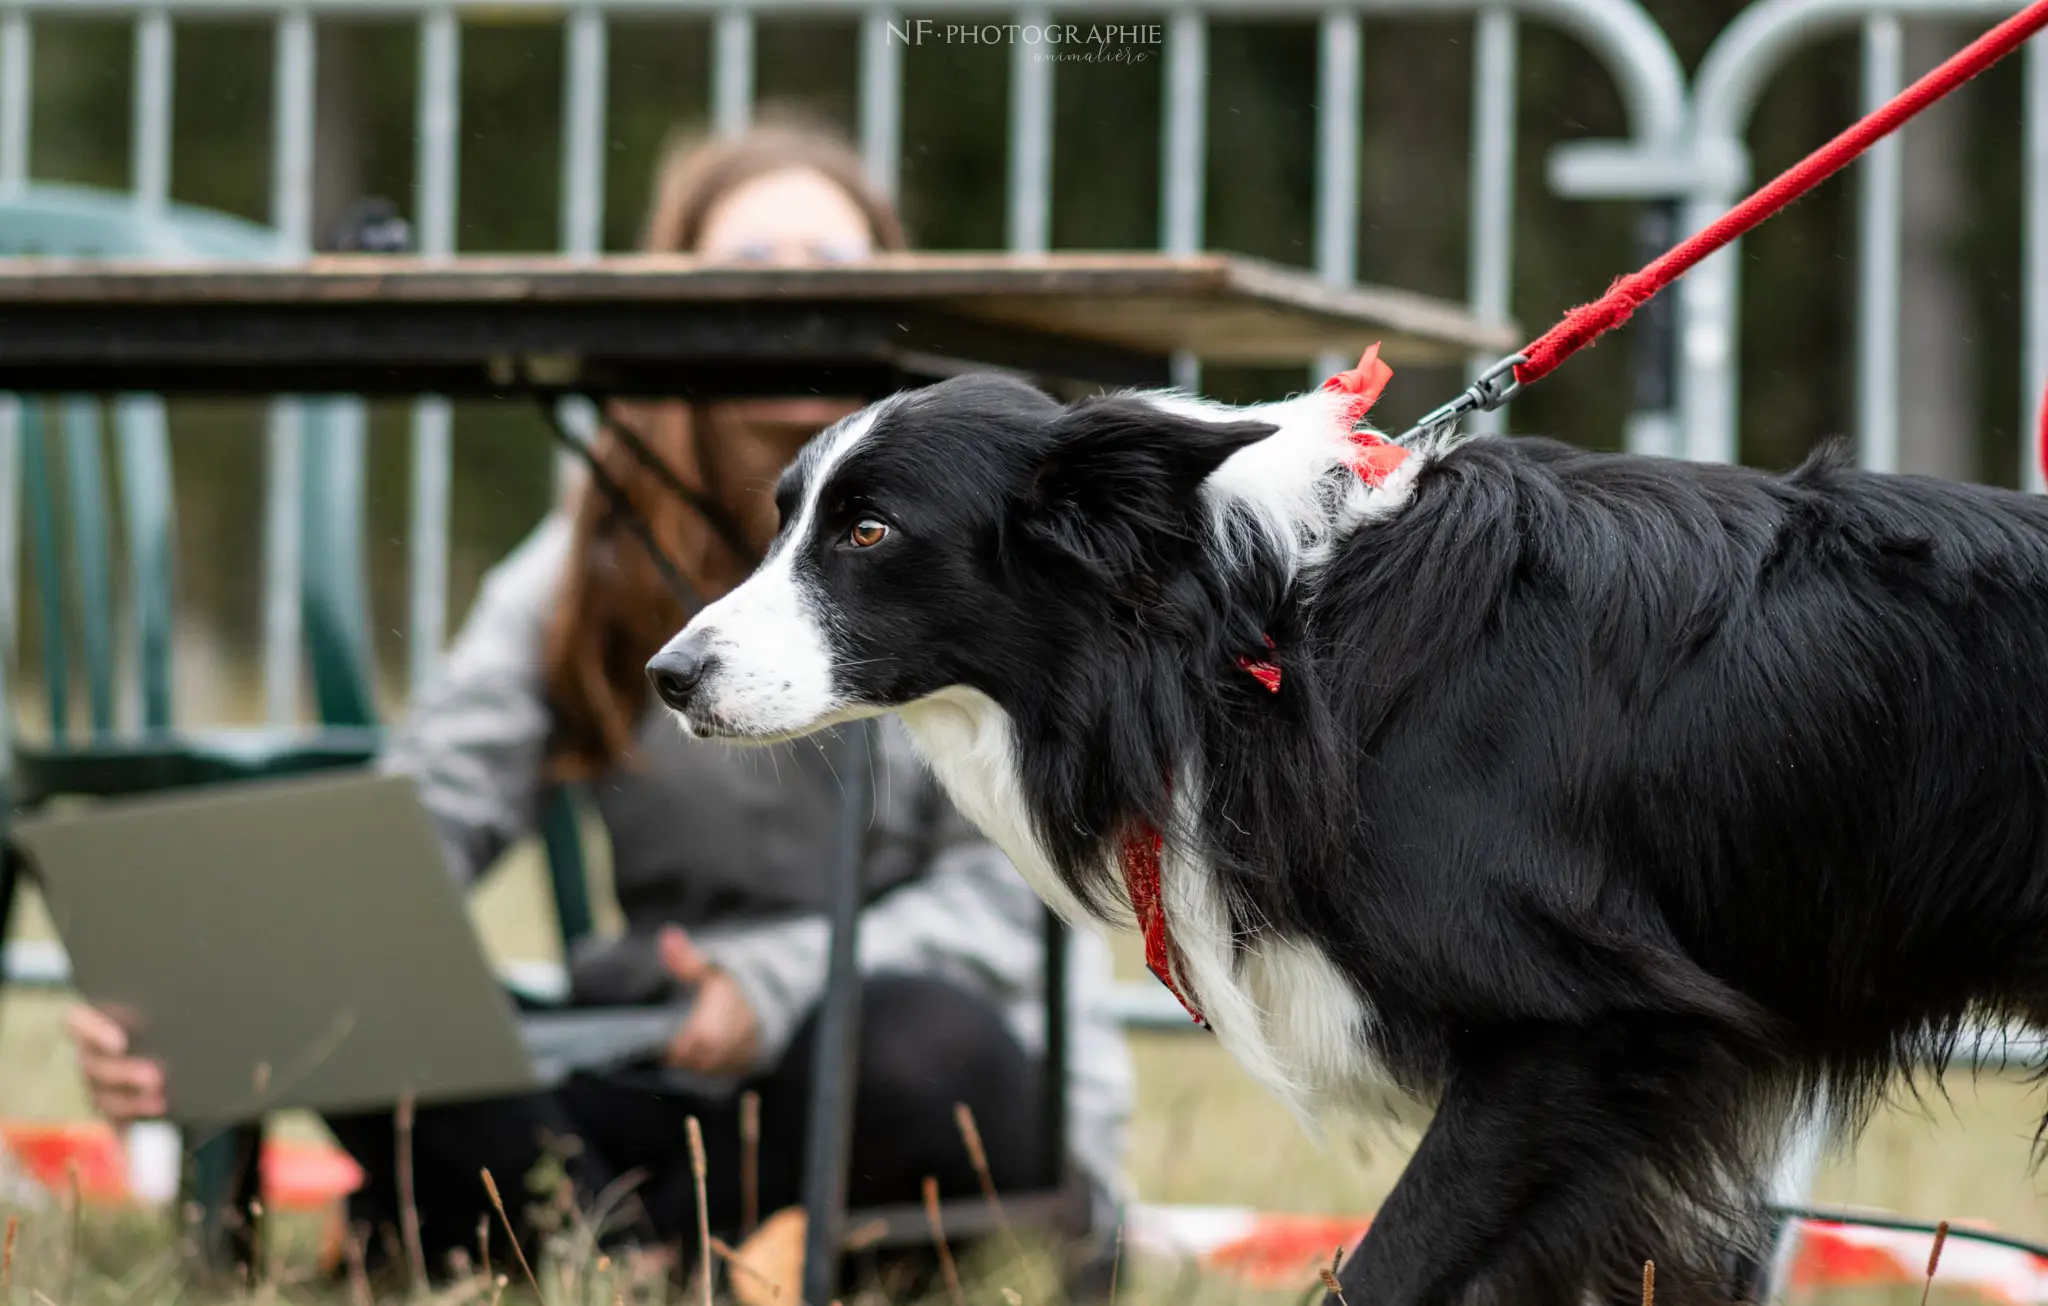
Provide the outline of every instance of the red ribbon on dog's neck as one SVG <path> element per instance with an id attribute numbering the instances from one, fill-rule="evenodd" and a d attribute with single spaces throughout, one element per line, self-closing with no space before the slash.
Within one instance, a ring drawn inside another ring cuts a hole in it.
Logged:
<path id="1" fill-rule="evenodd" d="M 1163 837 L 1147 824 L 1125 840 L 1120 853 L 1126 891 L 1142 935 L 1146 965 L 1200 1025 L 1207 1023 L 1177 984 L 1173 974 L 1171 944 L 1164 911 L 1161 880 Z M 1357 367 L 1330 377 L 1320 389 L 1349 396 L 1337 415 L 1351 447 L 1345 462 L 1364 484 L 1378 489 L 1408 457 L 1408 451 L 1370 430 L 1357 429 L 1392 377 L 1392 368 L 1379 359 L 1378 343 L 1366 350 Z M 1283 672 L 1275 661 L 1239 654 L 1235 663 L 1274 695 L 1280 692 Z M 1263 639 L 1268 649 L 1275 648 L 1269 635 Z"/>

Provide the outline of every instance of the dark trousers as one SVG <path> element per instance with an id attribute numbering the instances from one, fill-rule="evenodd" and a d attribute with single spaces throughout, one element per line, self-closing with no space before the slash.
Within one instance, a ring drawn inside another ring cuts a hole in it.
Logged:
<path id="1" fill-rule="evenodd" d="M 695 1256 L 696 1200 L 684 1121 L 696 1115 L 706 1143 L 709 1221 L 714 1234 L 734 1241 L 741 1218 L 740 1100 L 691 1097 L 668 1090 L 647 1070 L 575 1077 L 553 1091 L 531 1097 L 421 1108 L 413 1130 L 414 1199 L 428 1265 L 438 1276 L 457 1247 L 475 1252 L 479 1222 L 490 1217 L 494 1247 L 504 1237 L 479 1175 L 489 1169 L 532 1255 L 534 1229 L 524 1212 L 553 1195 L 531 1193 L 527 1181 L 550 1155 L 557 1157 L 586 1213 L 601 1195 L 630 1191 L 614 1208 L 610 1240 L 678 1245 L 687 1264 Z M 917 1202 L 926 1175 L 949 1197 L 971 1195 L 980 1187 L 956 1122 L 956 1102 L 972 1109 L 996 1185 L 1007 1190 L 1051 1184 L 1045 1146 L 1042 1073 L 988 999 L 942 980 L 892 975 L 865 982 L 848 1199 L 853 1207 Z M 817 1020 L 815 1011 L 800 1027 L 781 1063 L 749 1085 L 760 1097 L 759 1210 L 762 1217 L 799 1201 Z M 389 1111 L 328 1119 L 329 1127 L 367 1176 L 348 1211 L 376 1260 L 395 1246 L 400 1220 L 394 1120 Z"/>

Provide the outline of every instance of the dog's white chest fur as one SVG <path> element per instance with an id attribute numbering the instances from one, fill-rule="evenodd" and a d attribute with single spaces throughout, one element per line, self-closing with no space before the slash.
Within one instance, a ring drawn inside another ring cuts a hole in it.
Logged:
<path id="1" fill-rule="evenodd" d="M 1161 884 L 1164 909 L 1186 987 L 1226 1050 L 1312 1129 L 1332 1113 L 1349 1112 L 1381 1098 L 1387 1079 L 1372 1053 L 1371 1011 L 1348 980 L 1315 945 L 1268 930 L 1237 937 L 1219 883 L 1209 869 L 1169 848 L 1162 860 Z M 1036 835 L 1016 767 L 1011 721 L 1001 707 L 977 691 L 956 687 L 900 709 L 908 731 L 961 812 L 1009 856 L 1033 890 L 1070 924 L 1099 927 L 1097 920 L 1061 880 Z"/>

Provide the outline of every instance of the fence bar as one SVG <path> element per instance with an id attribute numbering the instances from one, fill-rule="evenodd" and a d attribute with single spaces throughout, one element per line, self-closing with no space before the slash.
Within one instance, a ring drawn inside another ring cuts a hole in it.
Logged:
<path id="1" fill-rule="evenodd" d="M 1315 180 L 1315 258 L 1318 275 L 1329 284 L 1347 286 L 1355 282 L 1359 208 L 1357 167 L 1360 129 L 1361 33 L 1358 15 L 1349 9 L 1332 9 L 1320 22 L 1317 97 L 1317 162 Z M 1310 386 L 1352 365 L 1340 354 L 1326 352 L 1311 363 Z"/>
<path id="2" fill-rule="evenodd" d="M 1053 129 L 1053 63 L 1045 57 L 1048 47 L 1026 40 L 1022 31 L 1011 45 L 1011 94 L 1009 132 L 1009 192 L 1008 243 L 1013 252 L 1043 253 L 1050 247 Z M 1043 29 L 1051 20 L 1045 7 L 1031 7 L 1016 16 L 1020 29 Z"/>
<path id="3" fill-rule="evenodd" d="M 2024 190 L 2024 347 L 2022 417 L 2020 424 L 2020 485 L 2035 492 L 2048 491 L 2041 462 L 2040 426 L 2048 385 L 2048 43 L 2038 39 L 2029 43 L 2024 55 L 2025 137 L 2022 173 Z"/>
<path id="4" fill-rule="evenodd" d="M 26 11 L 10 8 L 0 15 L 0 189 L 15 190 L 25 185 L 29 174 L 30 118 L 32 95 L 33 35 Z"/>
<path id="5" fill-rule="evenodd" d="M 560 206 L 561 249 L 569 257 L 591 258 L 603 249 L 603 202 L 608 32 L 603 11 L 588 3 L 570 11 L 565 32 L 565 85 Z M 589 439 L 596 426 L 596 410 L 585 397 L 569 397 L 556 402 L 555 412 L 566 428 Z M 734 11 L 724 11 L 718 19 L 714 94 L 722 115 L 726 93 L 728 19 Z M 576 481 L 581 469 L 575 456 L 558 448 L 553 454 L 553 476 L 558 500 Z M 750 76 L 752 30 L 748 16 L 746 66 Z"/>
<path id="6" fill-rule="evenodd" d="M 461 31 L 454 7 L 441 4 L 421 16 L 418 55 L 417 122 L 418 147 L 415 182 L 416 236 L 418 252 L 427 257 L 445 257 L 455 249 L 459 182 Z"/>
<path id="7" fill-rule="evenodd" d="M 304 254 L 312 248 L 312 186 L 315 120 L 315 25 L 309 9 L 297 7 L 281 11 L 276 26 L 273 81 L 273 180 L 271 214 L 273 224 L 292 251 Z"/>
<path id="8" fill-rule="evenodd" d="M 1506 322 L 1510 316 L 1518 90 L 1518 24 L 1513 10 L 1498 6 L 1482 10 L 1476 21 L 1473 79 L 1473 144 L 1470 179 L 1471 211 L 1468 233 L 1468 293 L 1471 310 L 1484 322 Z M 1472 414 L 1465 428 L 1479 434 L 1499 434 L 1506 430 L 1506 410 Z M 1468 379 L 1472 379 L 1497 359 L 1477 355 L 1470 361 Z"/>
<path id="9" fill-rule="evenodd" d="M 25 11 L 10 9 L 0 14 L 0 191 L 13 191 L 25 185 L 28 172 L 32 53 L 32 31 Z M 18 396 L 0 394 L 0 655 L 12 660 L 17 632 L 20 519 L 19 439 L 22 408 Z"/>
<path id="10" fill-rule="evenodd" d="M 1857 323 L 1857 436 L 1859 464 L 1867 469 L 1891 473 L 1899 469 L 1898 378 L 1901 320 L 1902 165 L 1900 137 L 1896 133 L 1874 145 L 1862 161 L 1859 200 L 1859 285 Z M 1897 95 L 1904 85 L 1902 32 L 1899 18 L 1886 14 L 1866 19 L 1862 34 L 1862 111 L 1872 112 Z"/>
<path id="11" fill-rule="evenodd" d="M 574 9 L 568 18 L 565 45 L 566 81 L 561 207 L 562 249 L 572 257 L 596 256 L 603 248 L 606 102 L 608 55 L 606 20 L 601 10 L 591 4 Z"/>
<path id="12" fill-rule="evenodd" d="M 1683 364 L 1679 375 L 1683 457 L 1701 461 L 1734 462 L 1737 454 L 1737 385 L 1735 339 L 1741 248 L 1740 240 L 1707 258 L 1679 282 L 1681 314 L 1680 354 Z M 1698 231 L 1722 215 L 1728 206 L 1717 194 L 1707 199 L 1689 199 L 1683 207 L 1680 235 Z"/>
<path id="13" fill-rule="evenodd" d="M 159 7 L 142 12 L 135 25 L 134 45 L 131 185 L 139 205 L 154 210 L 168 202 L 170 184 L 174 62 L 174 32 L 169 14 Z"/>
<path id="14" fill-rule="evenodd" d="M 300 690 L 298 651 L 301 641 L 300 579 L 302 564 L 300 486 L 302 477 L 304 408 L 293 400 L 279 400 L 269 407 L 267 437 L 263 626 L 265 715 L 272 725 L 291 725 L 298 721 Z"/>
<path id="15" fill-rule="evenodd" d="M 1164 154 L 1162 173 L 1161 248 L 1171 253 L 1192 253 L 1200 249 L 1202 236 L 1206 141 L 1207 26 L 1204 15 L 1189 8 L 1175 12 L 1167 24 L 1165 57 Z"/>
<path id="16" fill-rule="evenodd" d="M 408 537 L 408 686 L 416 694 L 435 673 L 446 637 L 453 413 L 447 398 L 429 395 L 413 404 L 410 433 L 411 471 Z M 459 167 L 461 30 L 455 8 L 441 4 L 422 15 L 419 34 L 416 173 L 417 249 L 424 258 L 450 256 L 456 247 Z"/>
<path id="17" fill-rule="evenodd" d="M 302 454 L 303 410 L 294 400 L 282 399 L 271 406 L 268 431 L 264 589 L 264 682 L 267 719 L 280 726 L 297 722 L 300 697 L 299 656 L 302 633 L 300 603 L 302 553 L 298 515 Z M 272 220 L 288 251 L 303 254 L 312 248 L 312 166 L 315 120 L 315 26 L 310 11 L 302 6 L 280 11 L 276 27 L 273 70 Z"/>
<path id="18" fill-rule="evenodd" d="M 1176 10 L 1166 24 L 1161 205 L 1161 248 L 1170 253 L 1187 254 L 1199 251 L 1202 239 L 1206 144 L 1207 27 L 1205 14 L 1189 9 Z M 1199 360 L 1184 350 L 1171 359 L 1173 384 L 1192 391 L 1200 386 Z"/>
<path id="19" fill-rule="evenodd" d="M 446 398 L 435 396 L 418 400 L 412 409 L 410 434 L 411 474 L 409 513 L 408 601 L 408 686 L 416 694 L 435 673 L 446 638 L 447 590 L 452 472 L 453 409 Z"/>
<path id="20" fill-rule="evenodd" d="M 19 594 L 19 551 L 21 512 L 20 442 L 22 407 L 20 396 L 0 393 L 0 656 L 7 660 L 0 665 L 12 666 L 17 653 Z M 0 973 L 0 982 L 5 982 L 6 976 Z M 0 914 L 7 909 L 0 905 Z"/>
<path id="21" fill-rule="evenodd" d="M 899 184 L 902 83 L 902 45 L 891 32 L 902 20 L 894 9 L 870 9 L 862 16 L 859 74 L 859 130 L 862 153 L 871 180 L 890 198 L 895 199 Z"/>
<path id="22" fill-rule="evenodd" d="M 608 65 L 607 32 L 603 12 L 593 5 L 584 5 L 571 12 L 565 44 L 566 84 L 561 205 L 562 249 L 570 257 L 593 257 L 602 250 L 606 78 Z M 557 403 L 558 419 L 570 430 L 589 435 L 596 427 L 596 412 L 587 399 L 572 396 Z M 554 478 L 559 493 L 573 483 L 580 470 L 574 455 L 559 449 L 554 454 Z M 718 30 L 717 92 L 723 113 L 729 37 L 726 27 L 727 13 L 720 16 Z M 751 80 L 751 16 L 745 30 L 747 50 L 743 67 Z M 743 97 L 752 96 L 749 84 Z"/>
<path id="23" fill-rule="evenodd" d="M 602 251 L 602 237 L 608 31 L 602 10 L 591 4 L 571 10 L 565 35 L 565 88 L 560 206 L 561 250 L 570 257 L 591 257 Z M 752 30 L 750 14 L 726 9 L 717 18 L 713 98 L 722 133 L 744 129 L 744 106 L 751 96 Z M 725 126 L 730 49 L 735 39 L 727 24 L 736 12 L 745 20 L 741 36 L 746 52 L 740 65 L 749 82 L 739 93 L 742 112 L 739 128 Z M 596 425 L 596 411 L 587 398 L 567 397 L 556 403 L 556 415 L 566 428 L 588 440 Z M 581 474 L 577 459 L 565 449 L 554 452 L 553 475 L 558 500 Z"/>
<path id="24" fill-rule="evenodd" d="M 715 132 L 721 136 L 733 136 L 745 131 L 751 121 L 754 91 L 755 21 L 751 10 L 733 7 L 720 10 L 714 24 L 713 81 L 712 115 Z"/>

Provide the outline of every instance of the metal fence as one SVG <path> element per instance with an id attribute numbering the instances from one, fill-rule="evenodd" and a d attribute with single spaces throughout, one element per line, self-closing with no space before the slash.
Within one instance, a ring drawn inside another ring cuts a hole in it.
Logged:
<path id="1" fill-rule="evenodd" d="M 132 17 L 134 26 L 132 187 L 141 204 L 163 204 L 169 195 L 174 42 L 179 24 L 215 18 L 267 18 L 275 24 L 271 220 L 292 249 L 311 249 L 316 18 L 415 15 L 418 23 L 416 230 L 421 257 L 444 257 L 455 249 L 463 17 L 522 10 L 562 16 L 566 67 L 559 197 L 563 253 L 579 258 L 599 251 L 603 221 L 609 19 L 661 15 L 706 19 L 712 28 L 711 122 L 724 133 L 741 129 L 752 114 L 756 15 L 810 14 L 858 20 L 858 140 L 872 175 L 892 193 L 899 168 L 903 62 L 914 14 L 860 0 L 624 0 L 564 5 L 555 0 L 21 0 L 0 4 L 0 188 L 28 183 L 35 21 L 41 15 Z M 1475 25 L 1468 299 L 1487 319 L 1505 319 L 1510 304 L 1518 19 L 1550 22 L 1574 36 L 1606 65 L 1625 103 L 1632 135 L 1609 152 L 1667 159 L 1683 149 L 1686 99 L 1682 71 L 1663 35 L 1633 0 L 1369 0 L 1338 6 L 1291 0 L 1053 0 L 1022 6 L 972 0 L 943 0 L 929 11 L 950 20 L 1016 24 L 1026 33 L 1055 20 L 1134 14 L 1162 28 L 1164 56 L 1159 247 L 1179 253 L 1202 248 L 1209 21 L 1214 17 L 1296 17 L 1320 23 L 1314 249 L 1318 274 L 1335 283 L 1352 281 L 1357 238 L 1362 23 L 1367 17 L 1472 15 Z M 413 410 L 409 640 L 412 682 L 430 673 L 446 634 L 451 411 L 445 400 L 425 397 Z M 1017 252 L 1043 251 L 1050 243 L 1055 71 L 1030 39 L 1014 39 L 1008 124 L 1007 243 Z M 266 698 L 275 721 L 297 716 L 296 557 L 289 523 L 298 435 L 287 419 L 272 423 L 264 613 Z M 1193 379 L 1192 360 L 1180 360 L 1182 377 Z"/>
<path id="2" fill-rule="evenodd" d="M 660 15 L 707 21 L 713 34 L 709 118 L 719 132 L 742 129 L 753 110 L 757 15 L 853 18 L 858 22 L 857 138 L 874 178 L 892 192 L 900 164 L 903 61 L 918 17 L 1013 26 L 1005 215 L 1010 249 L 1045 251 L 1051 232 L 1055 68 L 1028 34 L 1056 21 L 1112 15 L 1159 23 L 1164 59 L 1158 247 L 1180 253 L 1202 247 L 1209 25 L 1213 18 L 1292 17 L 1319 22 L 1314 229 L 1315 270 L 1334 283 L 1352 280 L 1357 246 L 1362 26 L 1373 18 L 1471 15 L 1474 25 L 1467 301 L 1485 319 L 1510 316 L 1519 21 L 1547 22 L 1573 36 L 1605 65 L 1627 109 L 1627 139 L 1568 143 L 1548 162 L 1552 187 L 1566 197 L 1642 199 L 1666 236 L 1703 225 L 1738 197 L 1750 180 L 1744 136 L 1759 94 L 1790 56 L 1812 41 L 1861 25 L 1865 100 L 1876 104 L 1901 84 L 1901 22 L 1908 19 L 1991 20 L 2018 9 L 2020 0 L 1758 0 L 1717 38 L 1690 87 L 1667 39 L 1635 0 L 1075 0 L 939 0 L 927 12 L 857 0 L 440 0 L 0 0 L 0 189 L 28 183 L 35 24 L 40 15 L 131 17 L 134 31 L 131 189 L 145 207 L 169 198 L 174 43 L 179 25 L 214 18 L 269 19 L 274 29 L 271 220 L 291 249 L 311 248 L 317 18 L 413 16 L 419 27 L 415 228 L 422 258 L 455 252 L 463 18 L 519 11 L 561 18 L 565 64 L 559 204 L 563 254 L 595 255 L 603 228 L 609 20 Z M 1630 430 L 1632 446 L 1703 459 L 1732 460 L 1738 447 L 1739 252 L 1731 250 L 1703 264 L 1649 320 L 1667 336 L 1668 385 L 1653 385 Z M 1897 466 L 1902 170 L 1896 138 L 1860 164 L 1856 434 L 1866 466 Z M 413 410 L 409 631 L 413 682 L 429 673 L 446 637 L 451 411 L 445 400 L 422 398 Z M 2048 370 L 2048 48 L 2038 42 L 2026 52 L 2023 431 L 2030 442 Z M 290 420 L 273 422 L 264 612 L 266 697 L 274 720 L 297 714 L 294 533 L 287 528 L 298 437 Z M 2042 489 L 2036 459 L 2021 457 L 2030 488 Z"/>
<path id="3" fill-rule="evenodd" d="M 1768 81 L 1801 47 L 1860 26 L 1863 106 L 1874 109 L 1903 89 L 1901 22 L 1908 19 L 1969 20 L 1987 25 L 2022 8 L 2018 0 L 1761 0 L 1742 13 L 1717 39 L 1697 71 L 1691 94 L 1690 172 L 1685 189 L 1686 228 L 1704 226 L 1738 199 L 1750 179 L 1744 137 L 1750 116 Z M 1856 439 L 1863 465 L 1888 472 L 1898 467 L 1902 181 L 1898 136 L 1878 145 L 1858 167 L 1859 198 Z M 1738 447 L 1737 325 L 1741 294 L 1738 251 L 1730 250 L 1704 263 L 1680 287 L 1680 400 L 1684 455 L 1701 459 L 1732 460 Z M 2045 489 L 2033 445 L 2044 387 L 2048 385 L 2048 45 L 2036 40 L 2024 51 L 2025 119 L 2023 151 L 2023 368 L 2019 403 L 2022 474 L 2029 489 Z"/>

